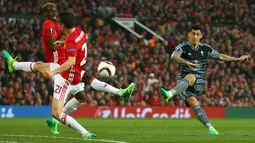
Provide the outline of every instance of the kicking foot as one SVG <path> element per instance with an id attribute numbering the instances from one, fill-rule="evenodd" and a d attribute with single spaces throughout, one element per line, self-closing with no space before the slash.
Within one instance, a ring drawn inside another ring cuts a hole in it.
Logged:
<path id="1" fill-rule="evenodd" d="M 163 88 L 160 88 L 160 92 L 162 97 L 162 101 L 167 102 L 168 102 L 168 101 L 173 95 L 171 91 L 168 91 Z"/>
<path id="2" fill-rule="evenodd" d="M 5 50 L 4 51 L 3 49 L 2 54 L 4 58 L 4 59 L 8 65 L 8 68 L 9 72 L 14 72 L 15 71 L 13 66 L 13 62 L 16 62 L 16 57 L 14 60 L 9 53 Z"/>
<path id="3" fill-rule="evenodd" d="M 133 83 L 131 83 L 128 87 L 124 89 L 120 89 L 121 91 L 121 95 L 120 96 L 124 97 L 125 100 L 128 101 L 130 100 L 133 92 L 135 88 L 135 84 Z"/>

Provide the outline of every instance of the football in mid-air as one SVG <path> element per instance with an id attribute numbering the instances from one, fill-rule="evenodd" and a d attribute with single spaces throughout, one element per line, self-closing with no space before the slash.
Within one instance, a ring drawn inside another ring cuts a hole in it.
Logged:
<path id="1" fill-rule="evenodd" d="M 108 79 L 114 76 L 116 71 L 116 68 L 115 67 L 111 62 L 107 61 L 103 61 L 101 62 L 100 62 L 98 66 L 97 71 L 100 77 L 104 79 Z"/>

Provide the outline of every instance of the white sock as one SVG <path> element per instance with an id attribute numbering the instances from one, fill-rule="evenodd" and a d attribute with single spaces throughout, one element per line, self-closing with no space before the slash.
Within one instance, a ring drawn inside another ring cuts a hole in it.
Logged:
<path id="1" fill-rule="evenodd" d="M 120 89 L 118 89 L 104 82 L 97 80 L 99 79 L 94 78 L 92 79 L 91 79 L 90 83 L 91 87 L 95 89 L 96 90 L 105 92 L 114 94 L 118 95 L 122 94 L 121 93 Z"/>
<path id="2" fill-rule="evenodd" d="M 63 113 L 68 114 L 69 114 L 75 111 L 81 106 L 85 104 L 86 103 L 80 102 L 74 97 L 75 98 L 73 98 L 65 104 L 64 108 L 63 109 Z"/>
<path id="3" fill-rule="evenodd" d="M 20 70 L 28 72 L 35 72 L 34 67 L 34 63 L 32 62 L 15 62 L 14 61 L 13 66 L 15 70 Z"/>
<path id="4" fill-rule="evenodd" d="M 83 136 L 87 133 L 89 132 L 79 124 L 75 119 L 68 115 L 64 113 L 62 113 L 59 119 L 60 119 L 60 123 L 61 122 L 74 130 Z"/>

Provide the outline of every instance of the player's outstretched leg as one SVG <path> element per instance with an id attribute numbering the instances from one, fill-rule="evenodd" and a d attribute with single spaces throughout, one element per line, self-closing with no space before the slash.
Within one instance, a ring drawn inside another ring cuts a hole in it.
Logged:
<path id="1" fill-rule="evenodd" d="M 6 64 L 7 62 L 9 72 L 14 72 L 15 71 L 13 65 L 13 64 L 16 60 L 12 58 L 12 56 L 5 50 L 3 50 L 2 53 L 3 56 L 5 61 L 6 61 Z"/>
<path id="2" fill-rule="evenodd" d="M 50 127 L 51 131 L 51 133 L 56 135 L 59 134 L 57 127 L 59 127 L 56 125 L 60 122 L 59 121 L 52 117 L 48 118 L 47 118 L 46 122 L 49 127 Z"/>
<path id="3" fill-rule="evenodd" d="M 93 77 L 89 82 L 87 82 L 87 80 L 85 80 L 86 83 L 89 83 L 91 87 L 98 91 L 101 91 L 114 94 L 124 97 L 124 99 L 129 101 L 135 88 L 135 84 L 133 83 L 130 84 L 127 88 L 123 89 L 119 89 L 112 86 Z M 84 77 L 86 78 L 88 79 L 88 77 Z"/>
<path id="4" fill-rule="evenodd" d="M 39 72 L 43 73 L 44 72 L 50 68 L 51 63 L 44 63 L 40 61 L 34 62 L 20 62 L 16 61 L 16 57 L 14 60 L 11 56 L 6 50 L 3 50 L 2 53 L 3 56 L 5 61 L 7 62 L 8 66 L 8 68 L 9 72 L 13 72 L 17 70 L 19 70 L 27 72 Z"/>
<path id="5" fill-rule="evenodd" d="M 190 83 L 194 84 L 194 83 L 196 79 L 197 78 L 193 75 L 190 74 L 188 75 L 177 83 L 177 84 L 172 90 L 168 91 L 163 88 L 160 88 L 160 92 L 162 96 L 162 100 L 165 102 L 168 102 L 169 99 L 173 97 L 173 96 L 183 92 L 189 87 Z"/>

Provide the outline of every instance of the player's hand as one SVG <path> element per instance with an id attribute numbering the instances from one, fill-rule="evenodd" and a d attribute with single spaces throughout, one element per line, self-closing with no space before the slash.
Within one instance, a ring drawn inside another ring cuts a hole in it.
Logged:
<path id="1" fill-rule="evenodd" d="M 192 62 L 187 62 L 188 67 L 192 70 L 195 71 L 201 70 L 199 69 L 201 68 L 198 64 L 190 63 Z"/>
<path id="2" fill-rule="evenodd" d="M 249 62 L 249 56 L 248 55 L 244 55 L 238 58 L 240 62 L 250 63 Z"/>
<path id="3" fill-rule="evenodd" d="M 43 75 L 45 78 L 49 78 L 54 76 L 55 74 L 55 73 L 51 71 L 47 71 L 43 73 Z"/>
<path id="4" fill-rule="evenodd" d="M 53 43 L 54 47 L 59 47 L 63 45 L 64 43 L 64 41 L 58 41 L 60 40 L 56 41 Z"/>
<path id="5" fill-rule="evenodd" d="M 196 68 L 200 68 L 201 67 L 197 64 L 191 63 L 192 62 L 187 62 L 187 66 L 192 69 Z"/>

